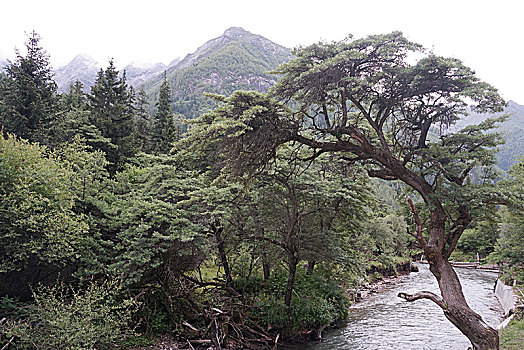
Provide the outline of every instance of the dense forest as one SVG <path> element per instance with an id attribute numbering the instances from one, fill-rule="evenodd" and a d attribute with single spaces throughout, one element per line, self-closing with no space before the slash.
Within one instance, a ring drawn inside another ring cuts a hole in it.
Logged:
<path id="1" fill-rule="evenodd" d="M 422 298 L 433 300 L 478 349 L 498 348 L 498 334 L 468 307 L 448 260 L 480 257 L 481 261 L 502 264 L 506 278 L 524 283 L 524 226 L 523 203 L 524 159 L 514 164 L 506 175 L 495 169 L 495 150 L 504 140 L 492 130 L 506 118 L 502 115 L 450 132 L 450 128 L 468 108 L 494 115 L 506 106 L 494 88 L 480 80 L 458 60 L 427 54 L 413 66 L 405 62 L 408 54 L 422 49 L 398 32 L 297 48 L 292 59 L 267 75 L 268 81 L 279 75 L 278 83 L 261 91 L 242 91 L 243 83 L 222 81 L 224 94 L 207 94 L 195 87 L 187 98 L 206 102 L 184 115 L 173 112 L 173 97 L 167 71 L 157 83 L 154 108 L 150 108 L 145 90 L 131 88 L 112 60 L 99 72 L 89 92 L 78 80 L 64 93 L 58 93 L 46 51 L 40 45 L 40 37 L 34 32 L 27 37 L 26 50 L 7 64 L 0 77 L 0 345 L 5 348 L 72 349 L 136 348 L 167 339 L 189 348 L 273 348 L 279 343 L 321 339 L 322 332 L 347 316 L 349 305 L 356 300 L 363 285 L 409 270 L 412 259 L 424 253 L 440 286 L 442 295 L 420 293 L 401 296 L 410 302 Z M 257 70 L 235 45 L 229 45 L 217 75 L 231 64 L 244 66 L 247 73 Z M 187 68 L 177 73 L 175 83 L 185 87 L 186 77 L 203 73 Z"/>

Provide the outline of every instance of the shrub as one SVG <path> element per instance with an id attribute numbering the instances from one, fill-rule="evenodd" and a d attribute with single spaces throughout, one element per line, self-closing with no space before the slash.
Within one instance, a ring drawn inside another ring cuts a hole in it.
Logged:
<path id="1" fill-rule="evenodd" d="M 51 287 L 40 287 L 34 291 L 34 304 L 29 308 L 28 317 L 17 321 L 10 321 L 3 328 L 4 333 L 17 337 L 17 345 L 23 348 L 37 347 L 39 349 L 100 349 L 109 348 L 114 342 L 121 341 L 132 332 L 126 327 L 136 306 L 132 300 L 120 300 L 119 295 L 120 290 L 115 282 L 106 282 L 101 284 L 91 283 L 86 284 L 83 289 L 76 289 L 59 283 Z"/>
<path id="2" fill-rule="evenodd" d="M 286 273 L 274 274 L 267 283 L 259 283 L 258 309 L 255 313 L 264 326 L 274 328 L 282 328 L 285 336 L 301 335 L 301 331 L 313 330 L 318 331 L 347 317 L 349 305 L 349 300 L 344 290 L 333 280 L 317 274 L 309 275 L 299 270 L 296 277 L 295 286 L 295 291 L 290 308 L 285 306 L 282 299 L 286 282 Z"/>

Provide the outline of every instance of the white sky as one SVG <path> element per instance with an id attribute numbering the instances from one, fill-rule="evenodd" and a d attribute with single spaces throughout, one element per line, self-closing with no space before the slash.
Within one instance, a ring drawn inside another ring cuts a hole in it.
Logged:
<path id="1" fill-rule="evenodd" d="M 178 56 L 183 57 L 210 39 L 220 36 L 228 27 L 237 26 L 291 48 L 324 40 L 340 40 L 351 33 L 357 37 L 400 30 L 410 39 L 434 50 L 437 54 L 459 58 L 476 71 L 479 77 L 498 88 L 503 97 L 524 104 L 524 1 L 520 0 L 332 0 L 256 0 L 186 0 L 182 1 L 152 0 L 0 0 L 0 57 L 12 59 L 15 47 L 22 49 L 26 40 L 24 33 L 34 30 L 42 36 L 42 45 L 50 55 L 54 66 L 64 65 L 80 53 L 86 53 L 104 65 L 113 56 L 118 66 L 124 66 L 133 61 L 158 62 L 168 63 Z"/>

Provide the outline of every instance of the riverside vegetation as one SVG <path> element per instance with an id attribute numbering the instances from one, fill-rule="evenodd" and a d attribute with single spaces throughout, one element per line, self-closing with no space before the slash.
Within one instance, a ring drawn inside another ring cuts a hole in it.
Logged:
<path id="1" fill-rule="evenodd" d="M 480 112 L 499 112 L 505 105 L 493 87 L 477 79 L 472 71 L 457 60 L 427 54 L 413 66 L 405 62 L 407 54 L 423 50 L 397 32 L 333 43 L 320 43 L 294 50 L 294 59 L 273 69 L 281 78 L 268 92 L 236 91 L 227 96 L 207 95 L 204 106 L 213 106 L 193 120 L 172 112 L 170 84 L 164 75 L 152 110 L 144 90 L 133 90 L 111 60 L 87 94 L 79 81 L 71 85 L 68 93 L 57 93 L 46 52 L 40 47 L 38 34 L 29 34 L 25 56 L 19 51 L 0 76 L 0 314 L 0 345 L 4 348 L 85 349 L 146 346 L 166 337 L 190 348 L 271 348 L 280 342 L 319 339 L 323 330 L 346 318 L 351 297 L 362 284 L 394 274 L 416 254 L 424 253 L 441 288 L 442 296 L 429 293 L 403 294 L 405 300 L 432 299 L 478 350 L 499 348 L 498 336 L 465 302 L 458 279 L 447 261 L 457 253 L 467 257 L 478 252 L 483 259 L 505 264 L 505 276 L 524 282 L 522 240 L 523 235 L 522 188 L 524 161 L 515 164 L 503 181 L 493 169 L 495 147 L 501 143 L 500 135 L 488 132 L 505 118 L 489 119 L 454 132 L 447 130 L 469 106 Z"/>

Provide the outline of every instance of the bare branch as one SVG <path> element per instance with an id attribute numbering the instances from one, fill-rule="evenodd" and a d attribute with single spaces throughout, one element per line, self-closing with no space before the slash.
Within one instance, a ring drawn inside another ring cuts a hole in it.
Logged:
<path id="1" fill-rule="evenodd" d="M 421 291 L 414 294 L 400 293 L 397 296 L 405 300 L 411 302 L 421 299 L 428 299 L 434 302 L 440 307 L 444 310 L 446 310 L 446 307 L 441 297 L 431 292 L 427 291 Z"/>

